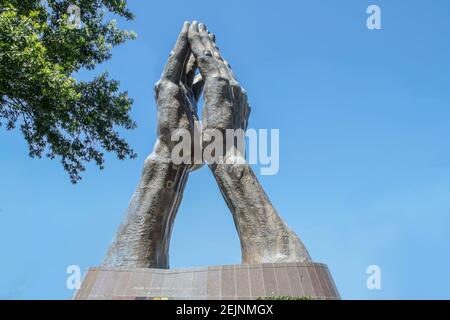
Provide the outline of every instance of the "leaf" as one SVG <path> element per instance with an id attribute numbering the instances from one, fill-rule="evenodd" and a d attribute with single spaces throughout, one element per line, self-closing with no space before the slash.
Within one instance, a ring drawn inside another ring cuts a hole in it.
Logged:
<path id="1" fill-rule="evenodd" d="M 120 159 L 132 158 L 136 156 L 134 152 L 118 132 L 119 127 L 130 131 L 136 127 L 129 114 L 133 102 L 126 92 L 121 92 L 119 83 L 104 74 L 88 82 L 77 82 L 71 75 L 83 68 L 92 69 L 101 63 L 111 58 L 111 48 L 134 38 L 134 33 L 123 30 L 105 19 L 102 9 L 131 20 L 134 16 L 127 8 L 127 2 L 122 0 L 78 0 L 83 26 L 80 30 L 70 28 L 67 22 L 67 9 L 71 2 L 66 0 L 48 0 L 45 7 L 40 0 L 3 0 L 0 6 L 0 124 L 5 123 L 8 130 L 19 126 L 29 146 L 30 157 L 40 157 L 44 155 L 51 159 L 59 158 L 73 183 L 79 181 L 87 163 L 95 162 L 100 168 L 104 168 L 104 152 L 112 152 Z"/>

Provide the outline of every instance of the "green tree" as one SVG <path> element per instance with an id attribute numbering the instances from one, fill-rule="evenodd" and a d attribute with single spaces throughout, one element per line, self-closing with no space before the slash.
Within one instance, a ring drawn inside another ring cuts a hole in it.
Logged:
<path id="1" fill-rule="evenodd" d="M 107 72 L 88 82 L 78 81 L 72 76 L 81 69 L 94 69 L 96 65 L 109 59 L 113 47 L 134 38 L 135 34 L 119 28 L 114 20 L 109 20 L 106 16 L 116 15 L 131 20 L 134 15 L 127 9 L 127 0 L 0 0 L 0 126 L 4 126 L 9 130 L 19 126 L 29 146 L 30 157 L 39 157 L 59 158 L 73 183 L 79 181 L 87 163 L 93 161 L 102 169 L 104 165 L 104 152 L 114 152 L 119 159 L 134 158 L 135 154 L 128 144 L 119 134 L 118 128 L 134 129 L 136 125 L 129 116 L 132 100 L 127 93 L 120 91 L 118 81 L 109 78 Z"/>

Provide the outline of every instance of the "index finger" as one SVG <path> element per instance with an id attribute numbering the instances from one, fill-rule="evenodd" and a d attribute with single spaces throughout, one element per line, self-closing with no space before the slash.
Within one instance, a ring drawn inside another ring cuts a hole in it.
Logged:
<path id="1" fill-rule="evenodd" d="M 215 36 L 208 32 L 207 27 L 203 24 L 199 24 L 199 35 L 203 44 L 205 48 L 211 55 L 214 59 L 220 75 L 225 78 L 230 80 L 234 79 L 233 75 L 227 67 L 225 62 L 221 55 L 219 50 L 216 46 L 214 42 Z"/>
<path id="2" fill-rule="evenodd" d="M 196 58 L 203 55 L 205 51 L 205 48 L 200 37 L 198 25 L 198 21 L 193 21 L 192 25 L 190 27 L 188 32 L 188 36 L 190 43 L 192 51 Z"/>
<path id="3" fill-rule="evenodd" d="M 184 67 L 189 51 L 188 31 L 190 24 L 189 22 L 184 22 L 184 24 L 173 50 L 165 66 L 163 71 L 162 78 L 177 83 L 181 80 L 182 75 L 184 71 Z"/>

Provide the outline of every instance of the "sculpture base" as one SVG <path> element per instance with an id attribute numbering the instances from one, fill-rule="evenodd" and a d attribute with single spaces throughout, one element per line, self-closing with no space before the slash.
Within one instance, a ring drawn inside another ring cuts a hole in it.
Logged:
<path id="1" fill-rule="evenodd" d="M 193 299 L 197 300 L 206 299 L 255 299 L 263 297 L 288 296 L 293 297 L 302 297 L 314 299 L 341 299 L 326 265 L 318 263 L 268 263 L 270 264 L 236 265 L 183 269 L 162 269 L 144 268 L 138 269 L 116 268 L 91 268 L 86 275 L 80 288 L 75 295 L 74 299 L 78 300 L 87 299 L 124 299 L 128 300 L 181 299 Z"/>

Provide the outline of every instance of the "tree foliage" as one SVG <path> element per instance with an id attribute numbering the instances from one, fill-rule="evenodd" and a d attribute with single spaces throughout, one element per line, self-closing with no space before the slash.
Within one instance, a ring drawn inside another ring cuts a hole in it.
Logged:
<path id="1" fill-rule="evenodd" d="M 40 157 L 59 158 L 73 183 L 81 179 L 80 173 L 85 170 L 86 163 L 93 161 L 102 169 L 104 165 L 104 152 L 114 152 L 119 159 L 134 158 L 135 154 L 117 130 L 121 128 L 132 129 L 136 127 L 129 115 L 132 101 L 127 92 L 120 92 L 118 81 L 109 78 L 107 72 L 90 81 L 77 81 L 73 75 L 81 69 L 93 69 L 97 65 L 111 58 L 111 48 L 136 37 L 133 33 L 119 28 L 114 20 L 108 20 L 106 16 L 115 15 L 133 20 L 133 14 L 128 10 L 126 0 L 0 0 L 0 126 L 4 126 L 9 130 L 19 126 L 29 146 L 30 157 Z M 68 11 L 69 5 L 77 5 L 80 9 L 81 28 L 73 28 Z"/>

